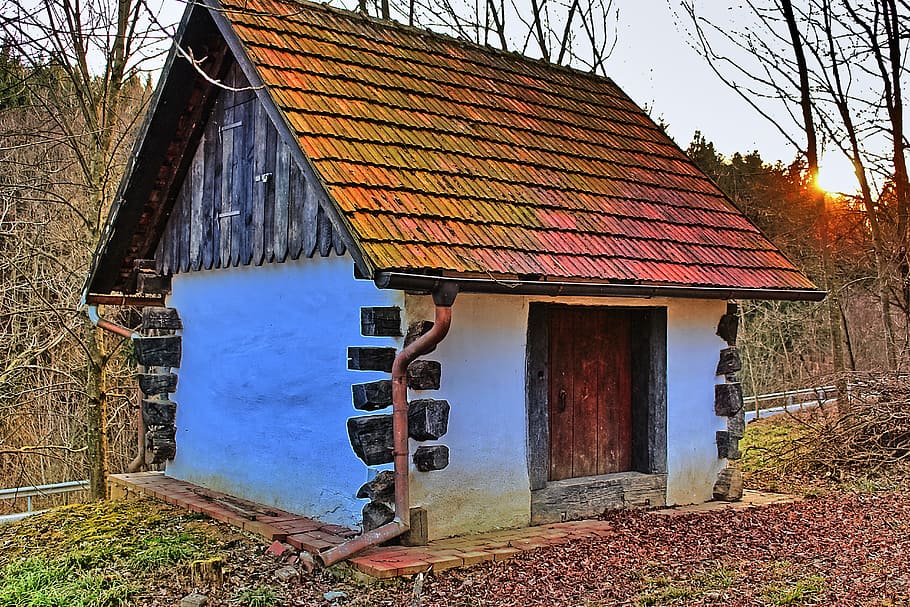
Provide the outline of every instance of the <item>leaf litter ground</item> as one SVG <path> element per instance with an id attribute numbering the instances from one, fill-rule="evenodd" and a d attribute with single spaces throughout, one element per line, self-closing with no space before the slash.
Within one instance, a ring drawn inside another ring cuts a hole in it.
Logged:
<path id="1" fill-rule="evenodd" d="M 506 562 L 484 563 L 471 568 L 429 573 L 418 585 L 413 578 L 363 585 L 344 567 L 307 573 L 281 583 L 274 574 L 284 565 L 265 554 L 264 543 L 231 527 L 165 505 L 147 501 L 70 506 L 0 528 L 0 607 L 103 607 L 124 605 L 175 606 L 194 589 L 208 596 L 208 606 L 235 605 L 250 607 L 328 605 L 360 607 L 614 606 L 709 605 L 726 606 L 823 605 L 883 607 L 910 607 L 910 494 L 906 480 L 851 481 L 852 491 L 829 482 L 810 486 L 812 496 L 796 502 L 746 509 L 732 509 L 664 516 L 644 511 L 614 511 L 603 517 L 612 524 L 612 535 L 526 552 Z M 744 466 L 754 486 L 809 487 L 803 475 L 773 473 L 774 460 L 767 457 L 781 440 L 781 420 L 750 424 Z M 195 586 L 189 571 L 193 560 L 222 559 L 225 571 L 222 583 Z"/>

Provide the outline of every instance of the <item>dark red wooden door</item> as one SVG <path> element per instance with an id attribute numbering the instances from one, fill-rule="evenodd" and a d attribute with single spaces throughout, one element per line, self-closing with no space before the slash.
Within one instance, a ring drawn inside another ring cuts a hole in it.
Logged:
<path id="1" fill-rule="evenodd" d="M 573 307 L 555 307 L 550 309 L 549 328 L 549 480 L 556 480 L 631 470 L 632 453 L 630 311 L 605 308 Z"/>

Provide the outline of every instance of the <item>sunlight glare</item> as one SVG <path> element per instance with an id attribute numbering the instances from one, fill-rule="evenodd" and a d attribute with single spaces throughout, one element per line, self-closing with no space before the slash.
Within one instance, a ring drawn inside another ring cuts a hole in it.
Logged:
<path id="1" fill-rule="evenodd" d="M 829 161 L 819 166 L 819 173 L 816 180 L 816 186 L 821 190 L 830 194 L 854 194 L 860 188 L 851 165 L 847 162 L 835 162 Z"/>

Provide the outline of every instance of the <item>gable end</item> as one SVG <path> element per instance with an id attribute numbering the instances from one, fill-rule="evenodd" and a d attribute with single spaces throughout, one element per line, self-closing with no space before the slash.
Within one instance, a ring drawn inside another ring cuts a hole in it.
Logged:
<path id="1" fill-rule="evenodd" d="M 284 141 L 236 63 L 225 77 L 226 88 L 220 91 L 176 198 L 170 218 L 158 244 L 155 255 L 158 272 L 165 275 L 202 270 L 277 262 L 316 255 L 344 254 L 347 248 L 340 234 L 332 225 L 323 209 L 320 185 L 305 177 L 288 144 Z"/>

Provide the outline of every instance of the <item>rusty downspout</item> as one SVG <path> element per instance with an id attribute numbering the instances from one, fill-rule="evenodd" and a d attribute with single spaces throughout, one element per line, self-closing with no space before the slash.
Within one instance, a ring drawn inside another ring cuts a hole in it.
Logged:
<path id="1" fill-rule="evenodd" d="M 433 292 L 435 308 L 435 320 L 432 329 L 399 352 L 394 360 L 392 370 L 392 405 L 395 493 L 395 518 L 391 522 L 365 533 L 343 544 L 313 556 L 323 566 L 328 566 L 346 559 L 363 549 L 382 543 L 405 533 L 410 527 L 409 472 L 407 369 L 411 362 L 434 349 L 447 335 L 451 322 L 451 308 L 458 291 L 457 283 L 451 283 Z"/>
<path id="2" fill-rule="evenodd" d="M 93 324 L 98 327 L 129 339 L 139 337 L 139 335 L 127 328 L 100 317 L 97 305 L 86 305 L 86 314 Z"/>

